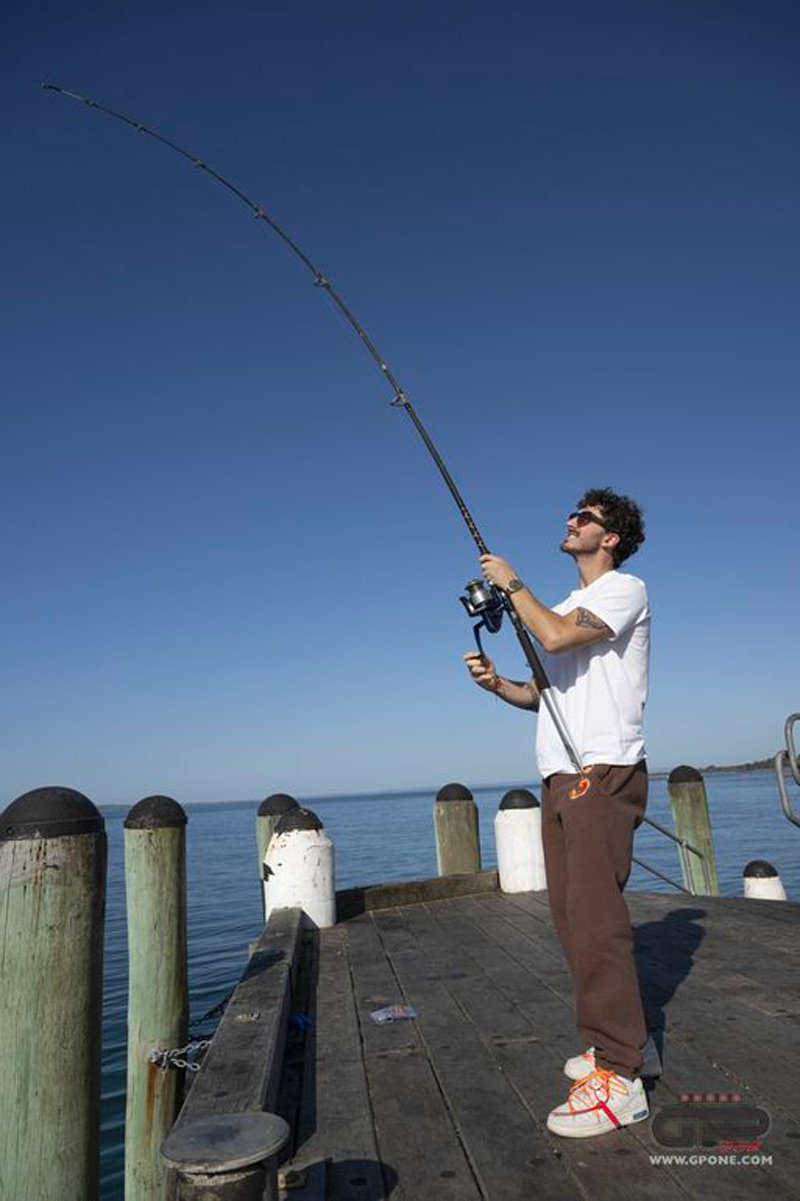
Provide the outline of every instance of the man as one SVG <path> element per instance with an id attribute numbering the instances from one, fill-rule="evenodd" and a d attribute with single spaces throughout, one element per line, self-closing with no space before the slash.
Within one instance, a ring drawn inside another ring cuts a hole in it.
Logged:
<path id="1" fill-rule="evenodd" d="M 583 772 L 578 775 L 534 682 L 514 682 L 498 675 L 492 661 L 473 652 L 464 656 L 475 683 L 516 707 L 538 711 L 537 757 L 542 783 L 542 832 L 550 912 L 575 981 L 576 1028 L 588 1050 L 566 1062 L 565 1073 L 576 1081 L 565 1103 L 549 1113 L 548 1128 L 565 1137 L 588 1137 L 647 1118 L 649 1111 L 641 1076 L 659 1074 L 658 1054 L 647 1034 L 634 959 L 630 920 L 622 893 L 630 873 L 634 831 L 645 817 L 648 783 L 642 720 L 648 685 L 650 617 L 644 582 L 617 569 L 645 541 L 641 510 L 633 501 L 606 488 L 587 491 L 569 518 L 561 550 L 575 559 L 579 586 L 552 609 L 540 602 L 505 560 L 491 553 L 480 557 L 483 576 L 510 597 L 518 616 L 544 649 L 543 662 L 552 686 L 547 697 L 556 707 L 579 754 Z"/>

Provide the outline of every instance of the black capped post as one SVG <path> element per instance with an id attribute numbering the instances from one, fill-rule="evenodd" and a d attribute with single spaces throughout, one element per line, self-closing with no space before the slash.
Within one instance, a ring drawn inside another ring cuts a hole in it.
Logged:
<path id="1" fill-rule="evenodd" d="M 438 874 L 442 876 L 480 872 L 481 864 L 478 811 L 472 793 L 463 784 L 452 782 L 439 789 L 434 805 L 434 823 Z"/>
<path id="2" fill-rule="evenodd" d="M 772 864 L 764 860 L 752 860 L 746 866 L 743 872 L 743 897 L 750 899 L 760 899 L 786 901 L 787 896 L 779 874 Z"/>
<path id="3" fill-rule="evenodd" d="M 695 895 L 721 895 L 715 860 L 713 842 L 705 785 L 701 772 L 690 766 L 682 765 L 675 768 L 668 777 L 668 788 L 676 836 L 701 852 L 705 858 L 705 873 L 700 856 L 687 848 L 681 858 L 684 884 Z"/>
<path id="4" fill-rule="evenodd" d="M 506 792 L 501 800 L 494 822 L 499 884 L 502 893 L 512 893 L 539 890 L 547 888 L 541 828 L 541 811 L 538 799 L 528 789 L 516 788 Z"/>
<path id="5" fill-rule="evenodd" d="M 264 863 L 267 850 L 276 826 L 281 817 L 292 809 L 298 808 L 298 803 L 294 797 L 284 793 L 276 793 L 265 798 L 258 807 L 256 819 L 256 839 L 259 888 L 262 900 L 262 914 L 266 920 L 264 909 Z"/>
<path id="6" fill-rule="evenodd" d="M 66 1198 L 99 1201 L 99 1126 L 103 944 L 106 882 L 107 844 L 103 817 L 89 798 L 70 788 L 46 786 L 18 797 L 0 815 L 0 961 L 3 965 L 0 994 L 0 1191 L 7 1198 L 61 1201 Z"/>
<path id="7" fill-rule="evenodd" d="M 149 796 L 131 807 L 124 824 L 125 866 L 129 962 L 127 1088 L 125 1143 L 125 1196 L 130 1201 L 173 1201 L 174 1187 L 170 1173 L 160 1157 L 160 1147 L 175 1122 L 183 1097 L 183 1072 L 155 1053 L 184 1047 L 188 1037 L 188 995 L 186 893 L 186 813 L 174 799 L 164 796 Z"/>
<path id="8" fill-rule="evenodd" d="M 336 925 L 335 873 L 334 847 L 319 817 L 310 809 L 296 806 L 289 809 L 279 818 L 265 858 L 264 890 L 265 913 L 267 921 L 276 910 L 298 908 L 303 911 L 305 925 L 314 928 L 324 929 Z"/>

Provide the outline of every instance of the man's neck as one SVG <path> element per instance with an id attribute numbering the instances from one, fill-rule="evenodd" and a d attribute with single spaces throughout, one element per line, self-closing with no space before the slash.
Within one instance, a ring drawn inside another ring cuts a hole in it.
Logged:
<path id="1" fill-rule="evenodd" d="M 578 570 L 581 588 L 585 588 L 610 571 L 615 569 L 613 564 L 606 555 L 599 557 L 593 555 L 576 557 L 576 566 Z"/>

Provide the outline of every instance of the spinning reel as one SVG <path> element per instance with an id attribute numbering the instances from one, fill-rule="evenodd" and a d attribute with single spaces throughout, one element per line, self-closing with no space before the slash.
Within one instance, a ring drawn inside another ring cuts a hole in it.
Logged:
<path id="1" fill-rule="evenodd" d="M 465 585 L 466 595 L 458 597 L 471 618 L 480 617 L 479 621 L 472 627 L 479 652 L 483 658 L 484 654 L 479 631 L 484 628 L 491 633 L 496 633 L 500 630 L 506 605 L 504 594 L 495 586 L 481 579 L 475 579 Z"/>

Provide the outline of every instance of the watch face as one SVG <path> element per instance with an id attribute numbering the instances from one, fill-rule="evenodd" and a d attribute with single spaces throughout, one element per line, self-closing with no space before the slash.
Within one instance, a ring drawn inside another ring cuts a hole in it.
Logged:
<path id="1" fill-rule="evenodd" d="M 508 593 L 512 593 L 525 587 L 522 581 L 515 577 L 510 580 L 507 586 L 506 590 Z"/>

